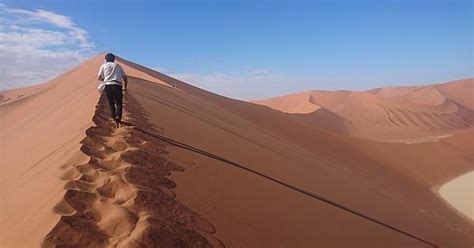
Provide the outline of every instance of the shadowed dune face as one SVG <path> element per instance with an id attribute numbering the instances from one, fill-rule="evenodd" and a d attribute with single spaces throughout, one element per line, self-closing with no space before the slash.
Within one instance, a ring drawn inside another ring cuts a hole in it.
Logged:
<path id="1" fill-rule="evenodd" d="M 264 100 L 255 102 L 289 114 L 296 117 L 299 121 L 325 129 L 357 137 L 383 141 L 402 142 L 419 139 L 420 143 L 424 140 L 436 140 L 436 137 L 450 135 L 454 132 L 474 126 L 474 83 L 473 78 L 437 85 L 414 87 L 396 87 L 382 88 L 361 92 L 338 91 L 334 92 L 324 91 L 314 91 Z M 316 105 L 320 107 L 312 112 L 304 112 L 308 117 L 301 117 L 302 110 L 306 109 L 310 106 Z M 326 113 L 315 118 L 317 111 Z M 292 103 L 291 107 L 285 104 L 288 100 Z M 309 94 L 311 102 L 307 101 Z"/>
<path id="2" fill-rule="evenodd" d="M 0 114 L 6 121 L 1 121 L 2 159 L 0 185 L 1 203 L 0 246 L 11 247 L 181 247 L 418 247 L 471 247 L 474 242 L 474 226 L 433 193 L 433 188 L 473 169 L 472 129 L 461 131 L 436 143 L 402 144 L 382 143 L 351 138 L 334 132 L 352 134 L 359 133 L 383 116 L 383 121 L 399 123 L 394 130 L 419 132 L 416 119 L 411 112 L 401 113 L 410 105 L 410 110 L 431 113 L 432 122 L 440 125 L 463 124 L 454 116 L 463 115 L 460 111 L 471 111 L 468 99 L 454 97 L 456 91 L 427 89 L 424 93 L 408 93 L 398 89 L 381 92 L 315 92 L 305 93 L 279 104 L 291 113 L 284 113 L 260 105 L 226 98 L 200 89 L 128 61 L 119 59 L 130 78 L 129 90 L 125 98 L 125 125 L 117 130 L 112 128 L 104 102 L 97 92 L 96 72 L 102 61 L 102 55 L 43 85 L 1 93 Z M 387 127 L 382 125 L 374 135 Z M 358 107 L 349 110 L 346 105 Z"/>
<path id="3" fill-rule="evenodd" d="M 429 188 L 446 179 L 448 175 L 461 173 L 469 168 L 468 160 L 458 166 L 444 171 L 442 175 L 426 173 L 425 168 L 430 166 L 428 161 L 410 159 L 417 149 L 425 155 L 435 150 L 431 147 L 414 148 L 396 144 L 391 155 L 392 145 L 354 140 L 331 134 L 291 119 L 285 114 L 252 104 L 230 99 L 204 97 L 190 92 L 165 88 L 140 80 L 134 80 L 131 93 L 150 115 L 150 120 L 164 128 L 166 135 L 176 140 L 227 159 L 308 191 L 315 192 L 366 213 L 372 213 L 377 217 L 424 237 L 439 244 L 457 242 L 459 246 L 466 247 L 473 242 L 469 237 L 473 232 L 473 228 L 434 195 Z M 417 242 L 374 225 L 362 225 L 343 211 L 325 212 L 336 210 L 312 199 L 308 199 L 255 175 L 246 173 L 208 157 L 179 148 L 172 148 L 170 155 L 188 162 L 185 173 L 173 175 L 178 185 L 176 189 L 178 198 L 197 211 L 216 226 L 218 236 L 228 246 L 245 246 L 255 244 L 266 246 L 288 245 L 305 246 L 315 245 L 341 247 L 349 244 L 362 247 L 369 246 L 400 247 L 406 246 L 423 247 L 423 243 Z M 351 226 L 350 231 L 354 236 L 341 232 L 340 226 Z M 461 154 L 448 154 L 443 160 L 439 157 L 434 160 L 446 161 Z M 372 152 L 378 152 L 388 150 L 379 156 L 370 156 Z M 422 167 L 412 166 L 419 161 L 426 166 Z M 390 158 L 390 163 L 384 165 L 383 158 Z M 454 226 L 458 226 L 462 232 L 453 231 Z M 347 239 L 341 240 L 335 238 L 342 235 Z M 444 143 L 439 149 L 449 149 Z M 320 216 L 328 216 L 327 220 Z M 444 166 L 440 163 L 435 166 Z"/>

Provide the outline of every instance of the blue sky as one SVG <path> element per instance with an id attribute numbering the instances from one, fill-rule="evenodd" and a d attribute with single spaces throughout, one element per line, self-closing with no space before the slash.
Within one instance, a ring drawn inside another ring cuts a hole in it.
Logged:
<path id="1" fill-rule="evenodd" d="M 340 89 L 361 90 L 390 85 L 404 85 L 434 83 L 470 77 L 474 75 L 473 34 L 474 7 L 472 1 L 455 0 L 443 1 L 432 0 L 314 1 L 99 1 L 44 1 L 0 0 L 3 9 L 0 13 L 0 35 L 7 34 L 9 40 L 0 38 L 0 56 L 14 62 L 16 68 L 24 66 L 29 72 L 28 77 L 16 74 L 8 76 L 8 82 L 1 82 L 6 87 L 24 85 L 62 73 L 66 67 L 79 62 L 93 54 L 105 51 L 112 51 L 125 58 L 174 76 L 201 87 L 228 96 L 246 100 L 263 98 L 311 89 Z M 16 49 L 21 53 L 26 45 L 17 36 L 26 32 L 35 41 L 33 29 L 40 29 L 42 45 L 34 45 L 38 56 L 46 56 L 40 61 L 42 66 L 35 66 L 33 61 L 23 59 L 21 54 L 12 54 Z M 2 42 L 11 46 L 12 40 L 22 44 L 8 49 L 8 55 L 2 54 Z M 0 63 L 0 74 L 10 70 Z M 45 55 L 48 51 L 60 58 L 56 62 L 54 56 Z M 9 26 L 20 26 L 22 31 L 16 31 Z"/>

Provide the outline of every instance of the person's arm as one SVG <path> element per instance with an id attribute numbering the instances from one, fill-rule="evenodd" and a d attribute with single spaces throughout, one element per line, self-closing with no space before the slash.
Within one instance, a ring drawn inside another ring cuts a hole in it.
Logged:
<path id="1" fill-rule="evenodd" d="M 104 78 L 103 65 L 102 65 L 99 70 L 98 76 L 98 80 L 100 81 L 104 81 Z"/>
<path id="2" fill-rule="evenodd" d="M 128 78 L 126 74 L 123 74 L 124 86 L 123 90 L 125 90 L 126 92 L 128 83 Z"/>
<path id="3" fill-rule="evenodd" d="M 128 82 L 128 78 L 125 72 L 121 66 L 120 68 L 121 72 L 124 83 L 123 88 L 124 92 L 127 88 Z"/>

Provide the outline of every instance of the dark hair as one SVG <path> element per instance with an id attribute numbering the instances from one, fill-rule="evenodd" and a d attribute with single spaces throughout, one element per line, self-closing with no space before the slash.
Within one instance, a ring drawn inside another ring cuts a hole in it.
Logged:
<path id="1" fill-rule="evenodd" d="M 111 53 L 107 53 L 105 56 L 105 60 L 108 62 L 113 62 L 115 59 L 115 55 Z"/>

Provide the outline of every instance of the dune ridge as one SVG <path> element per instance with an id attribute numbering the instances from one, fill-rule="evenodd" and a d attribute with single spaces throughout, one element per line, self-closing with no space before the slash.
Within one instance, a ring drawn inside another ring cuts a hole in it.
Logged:
<path id="1" fill-rule="evenodd" d="M 101 96 L 94 117 L 95 126 L 86 130 L 87 137 L 81 141 L 81 151 L 91 158 L 86 164 L 71 165 L 63 176 L 66 192 L 62 201 L 56 205 L 55 211 L 62 216 L 60 220 L 45 238 L 42 247 L 75 246 L 73 247 L 154 247 L 158 244 L 167 247 L 223 247 L 223 243 L 211 235 L 216 231 L 212 225 L 190 209 L 175 199 L 175 195 L 171 189 L 177 185 L 167 177 L 174 171 L 184 171 L 183 167 L 167 158 L 166 143 L 136 131 L 127 125 L 118 130 L 114 130 L 112 121 L 108 118 L 106 98 Z M 157 129 L 148 123 L 142 108 L 130 95 L 125 96 L 126 120 L 143 128 L 158 133 Z"/>
<path id="2" fill-rule="evenodd" d="M 279 111 L 290 113 L 290 117 L 321 128 L 356 137 L 382 141 L 389 141 L 394 142 L 425 137 L 451 135 L 459 130 L 467 129 L 474 126 L 474 79 L 465 79 L 436 85 L 420 86 L 393 87 L 379 88 L 362 92 L 342 91 L 311 91 L 257 101 L 255 103 L 264 105 Z M 322 107 L 312 112 L 303 112 L 284 104 L 289 101 L 302 110 L 308 107 L 307 98 L 309 94 L 312 103 Z M 318 117 L 318 111 L 322 112 Z"/>
<path id="3" fill-rule="evenodd" d="M 219 96 L 121 58 L 117 58 L 130 77 L 129 89 L 125 99 L 125 125 L 118 129 L 112 129 L 103 95 L 98 101 L 96 71 L 103 59 L 101 54 L 46 84 L 49 90 L 0 106 L 0 114 L 7 117 L 0 130 L 2 141 L 7 140 L 0 178 L 2 198 L 10 200 L 0 202 L 2 224 L 0 246 L 15 247 L 46 247 L 103 246 L 150 247 L 160 246 L 265 247 L 432 247 L 470 247 L 474 242 L 474 226 L 438 198 L 432 191 L 432 187 L 473 169 L 472 132 L 461 131 L 434 143 L 405 144 L 378 142 L 351 137 L 341 132 L 352 132 L 349 125 L 354 118 L 367 125 L 380 120 L 371 116 L 370 112 L 384 113 L 379 105 L 404 110 L 408 100 L 399 102 L 400 93 L 390 99 L 370 93 L 336 92 L 337 97 L 315 92 L 304 95 L 304 105 L 297 102 L 287 105 L 296 108 L 311 104 L 303 113 L 285 113 L 263 106 Z M 432 98 L 408 104 L 418 111 L 432 108 L 443 115 L 470 109 L 453 98 L 443 100 L 435 91 L 426 90 Z M 299 193 L 295 189 L 317 195 L 419 238 L 415 239 Z M 327 128 L 342 122 L 339 130 L 326 130 L 309 122 L 320 123 L 319 118 L 327 118 Z M 250 171 L 240 170 L 228 165 L 229 161 L 247 167 Z M 346 105 L 357 105 L 358 111 L 347 110 Z M 165 143 L 167 136 L 175 145 Z"/>
<path id="4" fill-rule="evenodd" d="M 0 247 L 38 247 L 48 229 L 52 228 L 59 218 L 52 210 L 52 206 L 62 197 L 63 191 L 62 186 L 63 182 L 59 179 L 63 165 L 71 163 L 82 163 L 86 156 L 80 150 L 80 141 L 85 137 L 85 131 L 90 125 L 97 101 L 96 80 L 96 71 L 103 57 L 94 57 L 64 74 L 45 83 L 25 88 L 10 90 L 1 94 L 24 95 L 19 100 L 6 102 L 0 106 L 0 158 L 0 193 L 1 197 L 0 204 Z"/>

